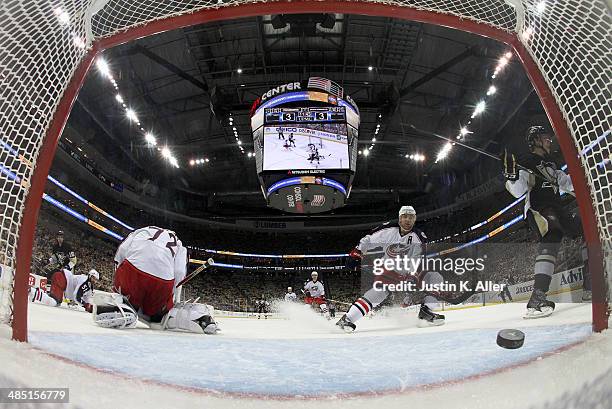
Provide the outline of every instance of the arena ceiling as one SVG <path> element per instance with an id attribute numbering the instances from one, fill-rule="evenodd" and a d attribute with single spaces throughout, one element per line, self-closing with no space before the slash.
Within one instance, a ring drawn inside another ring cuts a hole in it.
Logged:
<path id="1" fill-rule="evenodd" d="M 383 209 L 390 203 L 425 192 L 432 179 L 451 171 L 459 174 L 472 168 L 478 155 L 465 149 L 457 150 L 441 163 L 433 163 L 444 142 L 434 136 L 417 132 L 411 125 L 427 131 L 454 137 L 469 118 L 476 104 L 487 88 L 496 63 L 507 47 L 490 39 L 442 27 L 396 19 L 338 14 L 262 16 L 200 25 L 167 32 L 119 46 L 104 53 L 124 98 L 137 113 L 140 122 L 157 136 L 159 146 L 168 146 L 181 165 L 178 169 L 171 166 L 145 142 L 142 131 L 125 117 L 125 112 L 117 102 L 115 89 L 94 69 L 90 71 L 68 123 L 83 135 L 81 141 L 98 162 L 108 162 L 130 173 L 144 175 L 160 183 L 207 195 L 212 194 L 243 207 L 245 197 L 252 197 L 248 204 L 263 211 L 265 205 L 256 176 L 254 159 L 248 157 L 251 145 L 249 110 L 255 98 L 276 85 L 315 76 L 326 77 L 341 84 L 357 103 L 361 111 L 360 146 L 367 149 L 375 135 L 376 143 L 368 157 L 359 156 L 349 212 L 362 211 L 378 202 Z M 487 113 L 473 120 L 473 133 L 466 136 L 466 143 L 495 150 L 503 128 L 511 117 L 525 108 L 533 90 L 519 63 L 513 61 L 505 68 L 506 86 L 486 108 Z M 405 156 L 416 153 L 425 154 L 425 162 L 414 162 Z M 190 159 L 209 158 L 203 165 L 190 166 Z M 245 154 L 236 143 L 233 127 L 237 129 Z"/>

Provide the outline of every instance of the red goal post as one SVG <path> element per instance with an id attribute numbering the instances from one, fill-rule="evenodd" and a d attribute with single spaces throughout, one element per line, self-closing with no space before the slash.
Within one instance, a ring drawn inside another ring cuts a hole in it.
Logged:
<path id="1" fill-rule="evenodd" d="M 39 0 L 5 0 L 0 7 L 0 136 L 0 211 L 3 220 L 0 226 L 0 261 L 3 266 L 2 291 L 7 302 L 0 305 L 0 318 L 11 323 L 15 340 L 27 341 L 27 291 L 34 232 L 43 191 L 59 138 L 86 74 L 98 53 L 113 46 L 152 34 L 202 23 L 254 16 L 287 13 L 336 13 L 391 17 L 446 26 L 493 38 L 509 45 L 520 59 L 539 96 L 557 135 L 574 184 L 588 249 L 593 289 L 593 327 L 597 332 L 607 328 L 612 277 L 612 168 L 610 161 L 612 114 L 609 101 L 612 24 L 605 0 L 403 0 L 392 1 L 300 0 L 287 1 L 203 0 L 168 1 L 150 0 L 93 0 L 78 2 Z"/>

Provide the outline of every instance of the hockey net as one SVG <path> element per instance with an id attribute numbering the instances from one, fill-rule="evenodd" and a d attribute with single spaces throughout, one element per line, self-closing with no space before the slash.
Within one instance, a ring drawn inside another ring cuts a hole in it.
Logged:
<path id="1" fill-rule="evenodd" d="M 86 0 L 77 2 L 66 0 L 6 0 L 0 6 L 0 185 L 0 215 L 0 263 L 2 267 L 0 319 L 13 324 L 13 337 L 26 340 L 27 288 L 33 234 L 44 184 L 60 133 L 83 78 L 95 55 L 107 47 L 154 33 L 209 21 L 268 14 L 322 12 L 366 14 L 410 19 L 449 26 L 489 36 L 508 43 L 517 51 L 539 94 L 562 144 L 566 158 L 580 154 L 578 159 L 568 160 L 582 211 L 586 239 L 594 249 L 596 273 L 594 283 L 605 304 L 594 309 L 595 328 L 601 329 L 606 326 L 612 265 L 612 165 L 610 161 L 612 112 L 609 104 L 612 24 L 605 0 L 526 1 L 516 0 L 459 0 L 305 1 L 187 0 Z"/>

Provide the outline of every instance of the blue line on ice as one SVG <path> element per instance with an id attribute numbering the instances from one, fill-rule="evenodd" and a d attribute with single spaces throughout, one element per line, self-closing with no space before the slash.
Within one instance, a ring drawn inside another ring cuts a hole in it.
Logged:
<path id="1" fill-rule="evenodd" d="M 478 329 L 399 336 L 388 336 L 361 338 L 351 336 L 321 339 L 239 339 L 220 336 L 148 335 L 130 334 L 126 331 L 118 335 L 57 333 L 33 331 L 30 335 L 30 342 L 35 346 L 72 360 L 133 377 L 189 387 L 204 388 L 222 392 L 279 395 L 299 395 L 310 396 L 394 390 L 457 380 L 533 359 L 545 353 L 582 340 L 591 334 L 590 323 L 579 324 L 520 328 L 526 333 L 525 346 L 516 350 L 505 350 L 495 344 L 497 329 Z"/>

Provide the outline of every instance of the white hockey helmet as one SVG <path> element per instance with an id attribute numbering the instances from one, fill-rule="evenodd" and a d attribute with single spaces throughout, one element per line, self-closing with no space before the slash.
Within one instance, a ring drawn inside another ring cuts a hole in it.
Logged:
<path id="1" fill-rule="evenodd" d="M 287 292 L 290 292 L 288 293 L 292 292 L 292 288 L 290 285 L 287 289 Z"/>
<path id="2" fill-rule="evenodd" d="M 398 217 L 404 215 L 404 214 L 411 215 L 416 215 L 416 211 L 415 211 L 414 207 L 408 205 L 406 206 L 402 206 L 399 211 L 398 213 Z"/>
<path id="3" fill-rule="evenodd" d="M 318 273 L 317 271 L 313 271 L 311 274 L 312 279 L 313 278 L 318 277 Z"/>
<path id="4" fill-rule="evenodd" d="M 91 269 L 88 273 L 88 276 L 93 277 L 97 280 L 101 279 L 100 278 L 99 272 L 96 270 L 95 269 Z"/>

